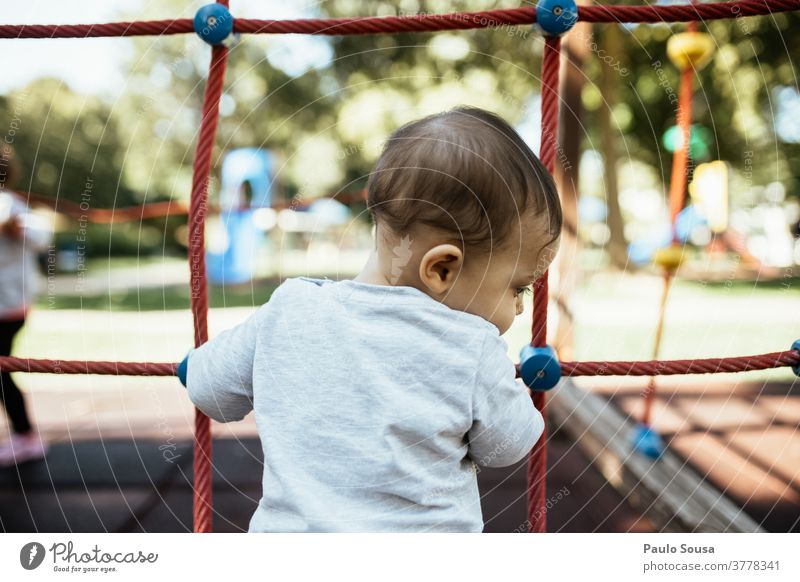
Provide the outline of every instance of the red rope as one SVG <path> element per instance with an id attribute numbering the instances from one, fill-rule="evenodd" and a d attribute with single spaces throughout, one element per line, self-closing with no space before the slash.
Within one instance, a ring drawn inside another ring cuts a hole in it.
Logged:
<path id="1" fill-rule="evenodd" d="M 194 160 L 192 186 L 189 214 L 189 256 L 191 276 L 190 283 L 191 308 L 194 320 L 195 346 L 199 346 L 208 340 L 208 295 L 206 274 L 204 233 L 208 199 L 208 187 L 211 162 L 219 116 L 219 104 L 223 89 L 228 50 L 225 46 L 215 46 L 212 50 L 208 78 L 205 90 L 200 131 Z M 194 531 L 198 533 L 209 533 L 212 528 L 212 444 L 209 418 L 197 408 L 195 414 L 194 479 Z M 218 0 L 222 5 L 227 5 L 227 0 Z"/>
<path id="2" fill-rule="evenodd" d="M 600 361 L 560 362 L 563 377 L 588 376 L 633 376 L 734 373 L 794 366 L 800 365 L 800 351 L 788 350 L 757 355 L 717 358 L 674 360 L 628 361 Z M 7 372 L 148 376 L 176 376 L 177 363 L 59 360 L 21 358 L 5 356 L 0 358 L 0 370 Z"/>
<path id="3" fill-rule="evenodd" d="M 540 159 L 548 171 L 552 174 L 555 168 L 555 155 L 558 127 L 558 103 L 560 56 L 560 37 L 546 37 L 544 47 L 542 66 L 541 97 L 541 126 Z M 545 500 L 546 494 L 546 452 L 547 426 L 546 421 L 544 432 L 531 451 L 528 464 L 528 524 L 530 532 L 546 532 Z M 543 347 L 546 343 L 547 331 L 547 310 L 549 297 L 548 284 L 548 271 L 534 284 L 531 345 Z M 546 420 L 545 406 L 546 402 L 545 392 L 534 392 L 534 404 Z"/>
<path id="4" fill-rule="evenodd" d="M 241 33 L 339 35 L 378 34 L 428 32 L 447 30 L 459 30 L 533 24 L 536 20 L 535 7 L 440 14 L 415 14 L 404 16 L 277 20 L 251 19 L 234 19 L 234 31 Z M 729 2 L 676 5 L 618 6 L 579 6 L 578 21 L 605 23 L 622 22 L 630 23 L 637 22 L 646 23 L 703 21 L 762 15 L 800 10 L 800 0 L 740 0 Z M 65 25 L 0 25 L 0 38 L 65 38 L 151 36 L 194 33 L 192 19 L 167 20 Z"/>
<path id="5" fill-rule="evenodd" d="M 55 200 L 45 196 L 36 194 L 30 194 L 26 196 L 28 202 L 45 206 L 54 211 L 65 215 L 76 220 L 83 220 L 97 224 L 111 224 L 145 220 L 159 217 L 186 216 L 189 211 L 188 205 L 182 201 L 160 201 L 127 207 L 109 208 L 92 208 L 85 210 L 79 204 L 66 200 Z M 25 196 L 22 192 L 18 194 Z"/>
<path id="6" fill-rule="evenodd" d="M 190 33 L 194 32 L 193 21 L 189 19 L 144 21 L 93 24 L 55 25 L 0 25 L 0 38 L 30 38 L 34 39 L 55 38 L 83 38 L 106 37 L 155 36 Z"/>
<path id="7" fill-rule="evenodd" d="M 616 375 L 635 376 L 727 373 L 769 369 L 800 364 L 800 353 L 796 349 L 759 355 L 718 358 L 674 360 L 632 361 L 616 361 L 612 362 L 596 361 L 574 362 L 561 362 L 562 376 L 593 376 Z"/>
<path id="8" fill-rule="evenodd" d="M 800 9 L 800 0 L 742 0 L 734 2 L 721 2 L 697 4 L 630 6 L 617 5 L 613 6 L 596 5 L 592 6 L 582 6 L 578 8 L 580 21 L 601 23 L 616 22 L 637 22 L 644 23 L 701 21 L 727 19 L 790 11 Z"/>
<path id="9" fill-rule="evenodd" d="M 414 14 L 406 16 L 279 20 L 240 19 L 234 21 L 234 30 L 243 33 L 333 35 L 348 35 L 427 32 L 447 30 L 459 30 L 533 24 L 536 20 L 535 8 L 526 7 L 513 9 L 498 9 L 485 11 L 438 14 Z"/>
<path id="10" fill-rule="evenodd" d="M 47 373 L 58 374 L 88 374 L 111 375 L 156 376 L 175 376 L 177 372 L 177 363 L 169 363 L 126 362 L 104 361 L 89 361 L 34 359 L 3 356 L 0 360 L 0 370 L 7 372 Z"/>
<path id="11" fill-rule="evenodd" d="M 531 345 L 538 346 L 543 346 L 546 344 L 547 324 L 547 310 L 549 295 L 549 286 L 547 273 L 534 282 L 533 287 L 533 301 L 532 324 L 531 328 L 532 334 Z"/>
<path id="12" fill-rule="evenodd" d="M 53 198 L 40 194 L 18 191 L 15 193 L 29 205 L 36 204 L 65 215 L 76 220 L 84 220 L 98 224 L 106 224 L 119 223 L 164 217 L 185 216 L 189 214 L 189 205 L 181 200 L 169 200 L 124 207 L 84 209 L 80 204 L 68 200 Z M 350 205 L 366 201 L 366 189 L 341 192 L 318 198 L 312 199 L 310 202 L 324 198 L 330 198 L 343 204 Z M 296 200 L 274 202 L 270 207 L 276 211 L 288 208 L 298 209 L 309 206 L 309 202 L 302 204 L 298 204 Z M 218 204 L 207 204 L 207 212 L 218 214 L 221 210 Z"/>

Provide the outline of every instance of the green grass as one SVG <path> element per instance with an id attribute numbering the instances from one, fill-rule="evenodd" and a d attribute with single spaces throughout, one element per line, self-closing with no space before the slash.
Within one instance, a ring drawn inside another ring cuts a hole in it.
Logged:
<path id="1" fill-rule="evenodd" d="M 174 285 L 161 288 L 150 287 L 109 292 L 101 294 L 59 295 L 50 298 L 40 297 L 37 306 L 41 309 L 52 309 L 63 310 L 68 309 L 110 311 L 131 311 L 135 312 L 148 311 L 179 310 L 190 309 L 190 294 L 188 285 Z M 209 304 L 211 308 L 257 306 L 267 302 L 277 286 L 277 282 L 272 280 L 262 280 L 248 284 L 224 287 L 209 286 Z"/>
<path id="2" fill-rule="evenodd" d="M 671 287 L 659 357 L 663 359 L 677 359 L 752 355 L 789 349 L 793 341 L 800 338 L 800 305 L 797 292 L 800 279 L 792 278 L 787 280 L 755 283 L 742 281 L 715 284 L 676 280 Z M 661 290 L 659 284 L 646 284 L 646 280 L 630 277 L 622 283 L 604 278 L 596 279 L 580 287 L 574 299 L 576 314 L 576 358 L 586 360 L 628 360 L 651 359 Z M 748 373 L 748 378 L 755 380 L 776 379 L 791 381 L 795 377 L 787 367 L 780 370 Z"/>
<path id="3" fill-rule="evenodd" d="M 671 289 L 660 357 L 664 359 L 746 355 L 785 350 L 800 336 L 800 303 L 797 292 L 800 276 L 768 281 L 747 281 L 699 282 L 676 279 Z M 660 279 L 648 274 L 627 275 L 591 270 L 582 276 L 569 305 L 575 314 L 575 358 L 582 360 L 638 360 L 651 358 L 661 287 Z M 188 311 L 190 304 L 188 284 L 161 287 L 147 287 L 93 294 L 62 294 L 40 300 L 38 312 L 44 318 L 50 310 L 77 310 L 89 312 L 124 312 L 158 317 L 156 313 Z M 54 351 L 57 345 L 78 349 L 70 343 L 70 334 L 80 334 L 81 351 L 100 350 L 112 343 L 116 346 L 115 355 L 122 359 L 133 359 L 142 355 L 141 339 L 125 340 L 126 334 L 136 336 L 136 330 L 125 329 L 126 322 L 119 329 L 83 328 L 78 314 L 68 316 L 76 324 L 63 333 L 41 330 L 27 334 L 23 343 L 37 353 L 44 333 Z M 261 279 L 245 285 L 209 288 L 210 308 L 257 307 L 268 301 L 278 284 L 278 279 Z M 530 308 L 529 304 L 525 315 L 519 318 L 506 337 L 512 358 L 530 336 Z M 94 267 L 100 278 L 113 280 L 115 269 L 129 269 L 148 265 L 136 260 L 99 260 Z M 776 372 L 752 373 L 752 378 L 777 376 L 790 381 L 794 376 L 787 368 Z M 163 328 L 159 333 L 169 335 L 169 330 Z M 163 319 L 162 326 L 174 325 Z"/>

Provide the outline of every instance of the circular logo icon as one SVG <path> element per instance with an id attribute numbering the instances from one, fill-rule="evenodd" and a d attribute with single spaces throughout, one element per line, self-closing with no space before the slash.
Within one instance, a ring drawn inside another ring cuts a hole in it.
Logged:
<path id="1" fill-rule="evenodd" d="M 20 562 L 23 568 L 27 570 L 33 570 L 40 566 L 45 557 L 45 549 L 42 544 L 35 542 L 30 542 L 23 546 L 20 552 Z"/>

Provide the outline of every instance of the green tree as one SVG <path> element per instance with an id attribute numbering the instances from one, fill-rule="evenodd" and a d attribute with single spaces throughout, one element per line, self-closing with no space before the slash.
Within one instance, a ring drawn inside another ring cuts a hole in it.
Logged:
<path id="1" fill-rule="evenodd" d="M 712 62 L 696 75 L 693 103 L 693 122 L 710 129 L 714 137 L 710 146 L 712 158 L 726 160 L 737 172 L 752 171 L 751 184 L 765 184 L 777 180 L 782 180 L 792 194 L 799 195 L 800 144 L 780 142 L 774 130 L 775 106 L 773 91 L 781 85 L 798 86 L 792 58 L 800 48 L 800 41 L 790 31 L 800 23 L 800 16 L 793 13 L 748 18 L 702 22 L 697 30 L 710 32 L 717 45 Z M 617 94 L 613 114 L 616 138 L 624 141 L 624 156 L 642 161 L 658 170 L 665 184 L 669 181 L 672 154 L 663 147 L 662 135 L 675 121 L 679 74 L 666 55 L 666 46 L 670 35 L 685 30 L 685 25 L 638 25 L 621 43 L 620 52 L 611 56 L 629 70 L 628 76 L 622 76 L 599 59 L 591 59 L 586 68 L 587 76 L 594 81 L 584 89 L 584 104 L 590 112 L 606 106 L 600 89 L 602 75 L 613 75 L 617 81 Z M 600 138 L 597 125 L 590 124 L 588 134 L 595 140 Z M 599 24 L 595 30 L 612 24 Z M 745 195 L 740 190 L 731 195 Z"/>
<path id="2" fill-rule="evenodd" d="M 349 190 L 363 185 L 383 139 L 402 122 L 463 102 L 490 108 L 514 121 L 521 119 L 539 89 L 541 40 L 531 27 L 503 27 L 493 30 L 416 34 L 299 38 L 286 35 L 249 35 L 231 51 L 222 106 L 217 153 L 238 146 L 264 147 L 280 153 L 277 180 L 285 186 L 288 196 L 315 197 L 341 188 Z M 126 125 L 128 141 L 147 146 L 132 148 L 126 174 L 130 181 L 145 180 L 171 196 L 186 197 L 190 189 L 191 165 L 210 50 L 197 37 L 191 36 L 136 39 L 136 52 L 131 64 L 131 90 L 121 106 L 134 114 Z M 407 15 L 442 10 L 438 3 L 412 0 L 395 3 L 360 0 L 338 0 L 321 3 L 315 16 L 326 17 L 362 15 Z M 447 10 L 518 6 L 513 0 L 482 4 L 460 0 L 448 4 Z M 319 55 L 318 64 L 297 75 L 291 52 Z M 172 0 L 159 4 L 157 14 L 185 15 L 183 4 Z"/>
<path id="3" fill-rule="evenodd" d="M 111 207 L 134 203 L 137 199 L 134 193 L 120 178 L 120 168 L 124 165 L 125 145 L 121 139 L 119 120 L 110 115 L 110 107 L 95 97 L 77 94 L 58 79 L 46 78 L 34 81 L 22 89 L 0 98 L 0 117 L 7 119 L 10 127 L 7 139 L 15 148 L 20 167 L 20 175 L 17 186 L 19 190 L 30 191 L 55 199 L 76 203 L 86 200 L 92 207 Z"/>

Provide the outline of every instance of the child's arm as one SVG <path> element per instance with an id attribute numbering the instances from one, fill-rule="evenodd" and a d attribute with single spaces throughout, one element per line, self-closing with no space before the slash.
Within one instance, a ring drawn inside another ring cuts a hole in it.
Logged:
<path id="1" fill-rule="evenodd" d="M 543 433 L 544 423 L 542 416 L 533 404 L 529 392 L 524 385 L 515 379 L 515 368 L 507 353 L 507 343 L 499 336 L 488 336 L 485 342 L 476 377 L 476 384 L 473 399 L 473 423 L 468 435 L 470 457 L 479 465 L 490 467 L 501 467 L 510 465 L 522 459 L 530 450 Z"/>
<path id="2" fill-rule="evenodd" d="M 228 422 L 240 420 L 253 409 L 253 364 L 258 334 L 266 304 L 259 311 L 237 326 L 223 332 L 216 337 L 190 352 L 179 367 L 178 376 L 187 388 L 188 396 L 195 406 L 211 418 L 220 422 Z"/>
<path id="3" fill-rule="evenodd" d="M 41 252 L 46 250 L 52 239 L 52 232 L 46 220 L 32 212 L 24 201 L 15 194 L 6 192 L 0 194 L 3 198 L 0 202 L 0 234 L 15 241 L 20 241 L 33 252 Z"/>
<path id="4" fill-rule="evenodd" d="M 35 252 L 42 252 L 47 250 L 52 238 L 52 232 L 44 219 L 41 217 L 32 213 L 27 213 L 21 217 L 22 239 L 23 237 L 26 246 Z"/>

